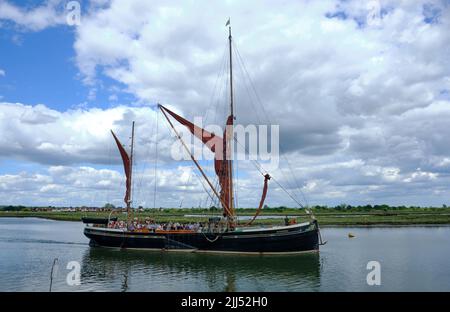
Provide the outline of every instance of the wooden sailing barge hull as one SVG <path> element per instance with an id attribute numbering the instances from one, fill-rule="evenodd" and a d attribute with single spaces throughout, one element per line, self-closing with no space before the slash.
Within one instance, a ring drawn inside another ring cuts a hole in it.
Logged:
<path id="1" fill-rule="evenodd" d="M 91 241 L 91 246 L 144 249 L 202 252 L 227 252 L 250 253 L 288 253 L 314 251 L 318 251 L 319 247 L 319 233 L 317 222 L 313 222 L 281 227 L 263 228 L 253 228 L 240 231 L 236 231 L 223 233 L 152 233 L 130 232 L 90 226 L 85 228 L 84 233 Z"/>

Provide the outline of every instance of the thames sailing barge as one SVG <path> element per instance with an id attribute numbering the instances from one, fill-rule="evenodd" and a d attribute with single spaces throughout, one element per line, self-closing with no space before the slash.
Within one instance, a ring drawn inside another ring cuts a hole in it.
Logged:
<path id="1" fill-rule="evenodd" d="M 135 229 L 130 219 L 134 131 L 134 122 L 133 124 L 131 150 L 129 155 L 116 135 L 112 133 L 122 158 L 126 177 L 126 191 L 124 200 L 127 206 L 127 222 L 124 227 L 116 228 L 110 226 L 111 219 L 101 219 L 83 218 L 83 222 L 87 224 L 84 233 L 90 240 L 92 246 L 162 250 L 172 250 L 198 252 L 269 253 L 292 253 L 318 251 L 321 240 L 318 223 L 313 217 L 311 221 L 298 224 L 287 224 L 280 226 L 263 227 L 251 225 L 261 211 L 266 197 L 270 177 L 268 173 L 263 174 L 264 182 L 262 196 L 256 213 L 252 219 L 244 225 L 239 226 L 234 207 L 233 182 L 233 158 L 230 151 L 233 139 L 233 130 L 234 118 L 232 56 L 232 44 L 231 27 L 229 27 L 229 55 L 230 113 L 226 121 L 226 128 L 222 137 L 206 131 L 161 105 L 158 107 L 182 144 L 214 195 L 220 203 L 223 209 L 223 217 L 210 221 L 208 226 L 192 229 L 167 229 L 153 228 Z M 218 179 L 219 191 L 215 188 L 173 125 L 172 120 L 176 121 L 185 127 L 214 153 L 214 168 Z"/>

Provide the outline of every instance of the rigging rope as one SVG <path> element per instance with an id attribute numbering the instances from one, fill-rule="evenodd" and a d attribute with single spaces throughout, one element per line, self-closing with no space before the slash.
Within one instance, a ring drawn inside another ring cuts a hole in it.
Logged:
<path id="1" fill-rule="evenodd" d="M 142 168 L 143 169 L 139 168 L 139 172 L 137 171 L 138 165 L 135 165 L 136 171 L 135 175 L 137 180 L 138 180 L 138 186 L 136 189 L 134 199 L 135 197 L 134 203 L 140 202 L 142 206 L 144 206 L 148 203 L 145 199 L 146 195 L 146 191 L 145 193 L 146 188 L 143 187 L 145 175 L 146 170 L 148 165 L 146 161 L 142 161 L 142 165 L 143 164 Z M 146 160 L 150 158 L 150 148 L 146 149 L 145 156 L 140 159 Z M 153 137 L 155 131 L 156 125 L 156 124 L 151 127 L 150 133 L 150 137 Z M 135 150 L 135 154 L 136 156 L 137 147 Z M 133 157 L 137 160 L 139 158 Z M 143 207 L 146 208 L 148 207 Z"/>
<path id="2" fill-rule="evenodd" d="M 247 76 L 252 88 L 256 98 L 260 105 L 264 113 L 269 124 L 270 124 L 270 120 L 269 115 L 268 115 L 264 105 L 261 100 L 256 90 L 255 86 L 247 69 L 245 65 L 237 47 L 235 47 L 238 55 L 238 57 Z M 280 144 L 280 148 L 281 154 L 284 159 L 288 165 L 292 178 L 298 190 L 301 194 L 306 204 L 306 206 L 308 206 L 308 202 L 304 194 L 299 186 L 295 177 L 290 163 L 287 157 L 283 152 L 282 146 Z M 298 200 L 297 196 L 296 197 Z"/>
<path id="3" fill-rule="evenodd" d="M 179 208 L 182 208 L 182 205 L 185 198 L 185 195 L 188 190 L 189 184 L 191 180 L 192 175 L 192 171 L 191 170 L 188 174 L 188 179 L 185 186 L 186 186 L 186 189 L 183 191 L 181 200 Z"/>
<path id="4" fill-rule="evenodd" d="M 201 178 L 196 170 L 194 170 L 194 172 L 208 195 L 212 198 L 213 196 L 207 189 L 203 182 L 203 179 Z M 164 123 L 165 124 L 167 129 L 169 133 L 170 134 L 172 130 L 170 128 L 168 124 Z M 175 136 L 175 141 L 177 141 L 181 139 L 177 136 Z M 212 193 L 212 190 L 211 191 Z"/>
<path id="5" fill-rule="evenodd" d="M 271 175 L 272 180 L 278 185 L 279 185 L 282 190 L 302 208 L 304 208 L 304 206 L 287 191 L 275 178 Z M 264 177 L 267 172 L 257 160 L 251 160 L 252 162 L 255 166 L 258 171 L 259 171 Z M 239 145 L 240 145 L 246 149 L 247 154 L 248 152 L 245 146 L 242 145 L 236 137 L 235 140 Z"/>
<path id="6" fill-rule="evenodd" d="M 109 183 L 108 187 L 106 191 L 106 198 L 105 202 L 108 203 L 110 202 L 111 192 L 112 187 L 112 183 Z M 112 164 L 110 163 L 112 163 L 111 156 L 112 158 L 111 151 L 111 140 L 108 140 L 109 144 L 108 145 L 108 167 L 110 168 Z"/>
<path id="7" fill-rule="evenodd" d="M 233 44 L 235 50 L 238 57 L 238 62 L 242 67 L 248 79 L 253 90 L 254 95 L 266 117 L 268 123 L 271 124 L 269 116 L 257 92 L 253 82 L 249 73 L 247 69 L 237 46 Z M 307 206 L 308 206 L 306 198 L 304 194 L 299 186 L 297 181 L 293 175 L 293 171 L 289 161 L 283 152 L 281 145 L 280 146 L 281 155 L 284 159 L 288 165 L 293 180 L 298 190 L 301 194 Z M 297 196 L 295 201 L 298 205 L 300 201 L 298 199 Z M 258 120 L 259 119 L 258 112 L 255 108 Z M 248 93 L 247 84 L 243 83 L 246 87 Z M 287 194 L 292 198 L 294 197 L 290 194 Z M 304 206 L 300 204 L 300 207 L 304 208 Z M 291 188 L 295 189 L 295 185 L 293 188 L 291 185 Z M 252 104 L 253 105 L 252 99 L 250 99 Z M 284 173 L 280 170 L 282 175 Z M 282 185 L 278 183 L 281 186 Z M 284 189 L 284 187 L 281 188 Z"/>
<path id="8" fill-rule="evenodd" d="M 156 212 L 156 204 L 157 184 L 157 175 L 158 155 L 158 138 L 159 118 L 159 111 L 157 108 L 156 113 L 156 125 L 155 144 L 155 155 L 154 174 L 154 187 L 153 206 L 153 207 Z"/>
<path id="9" fill-rule="evenodd" d="M 211 97 L 209 102 L 212 104 L 211 107 L 215 107 L 215 118 L 218 118 L 217 117 L 217 106 L 213 105 L 214 103 L 214 97 L 216 93 L 219 83 L 220 78 L 223 77 L 226 65 L 226 56 L 227 46 L 225 46 L 225 47 L 222 59 L 220 65 L 220 69 L 215 82 Z M 207 109 L 205 113 L 204 119 L 206 124 L 209 111 L 211 110 Z M 218 93 L 217 91 L 217 95 L 221 93 L 222 88 L 221 86 Z M 216 123 L 216 119 L 214 120 Z"/>
<path id="10" fill-rule="evenodd" d="M 213 243 L 219 239 L 222 235 L 217 235 L 213 240 L 209 239 L 203 231 L 201 232 L 208 242 Z"/>

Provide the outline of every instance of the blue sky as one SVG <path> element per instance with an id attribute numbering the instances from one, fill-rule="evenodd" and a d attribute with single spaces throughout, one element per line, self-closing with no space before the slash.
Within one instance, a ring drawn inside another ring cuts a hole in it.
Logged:
<path id="1" fill-rule="evenodd" d="M 84 84 L 75 60 L 75 51 L 74 47 L 76 28 L 65 24 L 55 25 L 39 31 L 33 31 L 6 20 L 2 20 L 3 26 L 0 33 L 0 67 L 8 74 L 0 79 L 0 93 L 3 101 L 25 103 L 33 105 L 38 104 L 44 104 L 50 108 L 63 111 L 81 106 L 90 106 L 104 108 L 110 107 L 121 101 L 133 102 L 137 99 L 131 94 L 117 91 L 125 87 L 120 83 L 100 74 L 95 89 L 95 96 L 90 96 L 90 92 L 93 87 Z M 45 1 L 10 1 L 9 3 L 23 9 L 34 9 L 48 2 Z M 59 11 L 63 10 L 65 1 L 54 1 Z M 109 98 L 113 93 L 108 89 L 112 87 L 118 88 L 114 93 L 117 98 L 113 101 Z M 83 13 L 88 2 L 80 1 Z"/>
<path id="2" fill-rule="evenodd" d="M 88 90 L 77 77 L 78 72 L 73 60 L 74 56 L 73 44 L 74 38 L 74 31 L 69 27 L 50 28 L 39 32 L 18 33 L 13 29 L 7 29 L 3 30 L 0 38 L 1 56 L 0 66 L 6 71 L 7 75 L 2 79 L 0 91 L 4 101 L 37 104 L 43 103 L 52 108 L 59 110 L 65 110 L 76 104 L 86 101 Z M 19 42 L 15 42 L 14 37 L 19 36 Z"/>

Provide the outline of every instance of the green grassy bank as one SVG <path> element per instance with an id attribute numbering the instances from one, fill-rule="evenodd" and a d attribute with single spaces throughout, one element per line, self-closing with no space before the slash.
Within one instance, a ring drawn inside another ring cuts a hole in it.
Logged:
<path id="1" fill-rule="evenodd" d="M 356 211 L 340 211 L 333 209 L 327 209 L 327 211 L 315 211 L 314 214 L 321 225 L 345 225 L 349 226 L 356 225 L 435 225 L 450 224 L 450 208 L 416 208 L 414 209 L 392 210 Z M 188 222 L 205 221 L 208 217 L 184 217 L 188 214 L 215 215 L 206 209 L 186 209 L 180 210 L 176 209 L 158 210 L 153 211 L 135 212 L 133 216 L 141 218 L 149 217 L 153 218 L 158 222 L 165 222 L 169 221 L 178 222 Z M 95 217 L 107 217 L 110 212 L 73 212 L 51 211 L 26 211 L 22 210 L 14 211 L 0 211 L 0 217 L 35 217 L 55 220 L 78 221 L 84 216 Z M 260 216 L 281 215 L 287 215 L 290 217 L 298 217 L 299 222 L 309 219 L 309 216 L 303 213 L 302 210 L 287 209 L 283 211 L 263 211 Z M 283 219 L 272 219 L 256 219 L 255 224 L 283 224 Z M 253 215 L 255 209 L 242 210 L 238 211 L 238 215 Z M 118 212 L 113 214 L 121 219 L 126 219 L 126 214 Z"/>

